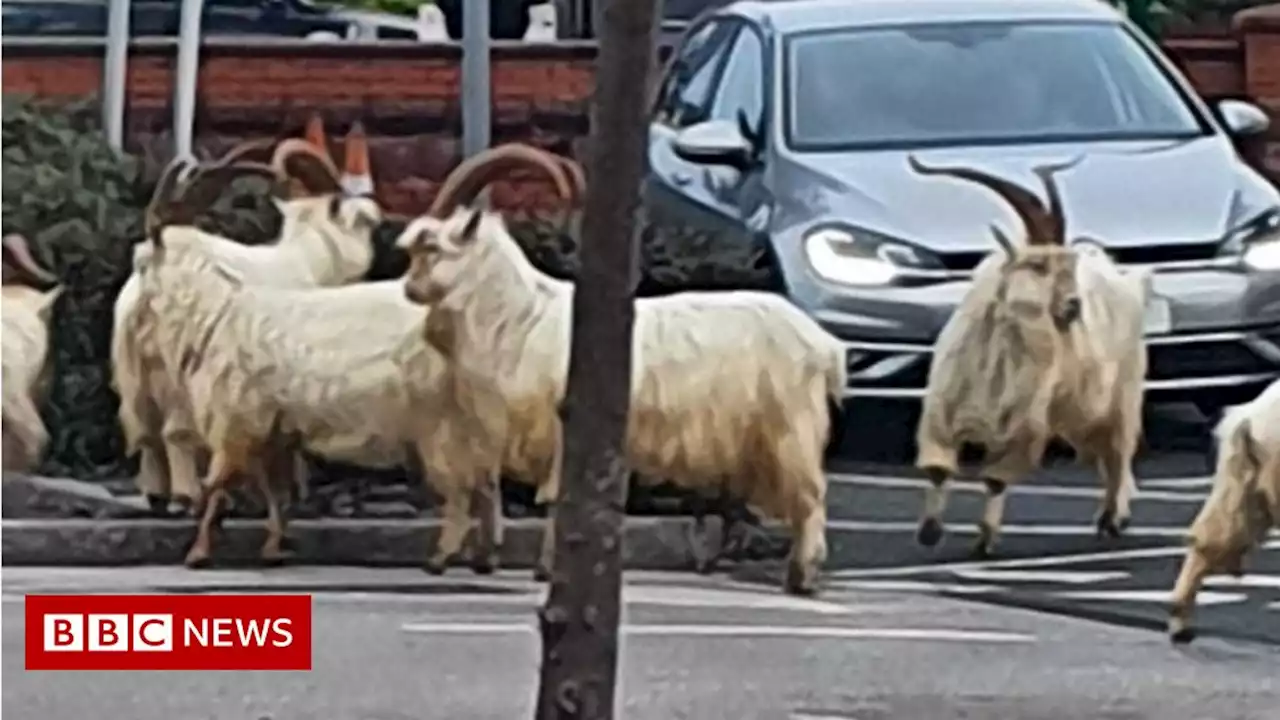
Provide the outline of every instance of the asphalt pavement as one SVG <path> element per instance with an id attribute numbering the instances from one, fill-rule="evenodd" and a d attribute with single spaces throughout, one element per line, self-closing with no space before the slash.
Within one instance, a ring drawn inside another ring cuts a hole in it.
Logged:
<path id="1" fill-rule="evenodd" d="M 273 571 L 188 572 L 180 568 L 88 569 L 11 568 L 3 576 L 3 710 L 7 717 L 70 720 L 113 715 L 138 720 L 335 720 L 510 719 L 531 717 L 539 655 L 533 615 L 544 594 L 524 573 L 503 573 L 493 578 L 428 578 L 416 571 L 339 568 L 286 568 Z M 832 588 L 818 601 L 785 597 L 776 589 L 681 574 L 631 573 L 627 576 L 621 658 L 621 716 L 633 720 L 1080 720 L 1195 719 L 1270 720 L 1280 703 L 1279 650 L 1269 646 L 1210 638 L 1188 648 L 1175 648 L 1153 633 L 1078 619 L 909 592 Z M 27 672 L 23 670 L 22 593 L 39 591 L 212 592 L 243 586 L 315 593 L 312 672 Z"/>
<path id="2" fill-rule="evenodd" d="M 993 559 L 972 563 L 968 554 L 985 501 L 982 486 L 972 480 L 952 482 L 945 540 L 935 548 L 919 547 L 913 538 L 926 484 L 922 477 L 900 466 L 846 464 L 830 477 L 828 496 L 831 557 L 830 586 L 848 589 L 912 591 L 1064 614 L 1163 633 L 1169 598 L 1183 556 L 1185 531 L 1202 504 L 1212 483 L 1204 450 L 1209 429 L 1195 413 L 1178 407 L 1160 409 L 1146 421 L 1150 442 L 1135 464 L 1140 490 L 1132 506 L 1133 522 L 1120 539 L 1098 539 L 1092 523 L 1102 493 L 1096 472 L 1066 459 L 1057 460 L 1023 484 L 1012 487 L 1006 507 L 1004 529 Z M 1268 544 L 1246 561 L 1247 574 L 1241 578 L 1211 578 L 1198 598 L 1196 625 L 1201 634 L 1280 645 L 1280 533 L 1273 533 Z M 777 568 L 747 567 L 732 572 L 740 580 L 775 584 Z"/>

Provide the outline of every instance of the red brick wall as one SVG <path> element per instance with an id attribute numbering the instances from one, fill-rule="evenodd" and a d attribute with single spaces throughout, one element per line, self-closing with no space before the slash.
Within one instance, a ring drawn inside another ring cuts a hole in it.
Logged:
<path id="1" fill-rule="evenodd" d="M 300 135 L 307 118 L 319 112 L 333 140 L 335 157 L 341 152 L 340 138 L 357 118 L 363 122 L 370 139 L 371 160 L 380 198 L 394 211 L 411 212 L 425 208 L 442 178 L 460 159 L 459 46 L 399 42 L 322 45 L 303 41 L 265 44 L 209 42 L 202 49 L 196 133 L 198 146 L 217 153 L 241 139 L 279 134 Z M 560 154 L 578 155 L 586 132 L 595 48 L 590 42 L 541 45 L 496 42 L 493 57 L 493 140 L 530 142 Z M 1166 42 L 1166 49 L 1207 98 L 1249 97 L 1280 117 L 1280 4 L 1247 11 L 1237 18 L 1236 37 L 1180 37 Z M 101 81 L 102 43 L 35 45 L 10 40 L 4 43 L 3 92 L 74 98 L 96 95 Z M 139 40 L 131 51 L 128 79 L 127 132 L 131 149 L 164 158 L 172 144 L 168 131 L 172 116 L 173 42 Z M 530 209 L 556 203 L 550 188 L 541 182 L 518 179 L 495 188 L 493 198 L 500 207 Z M 1271 168 L 1280 173 L 1280 126 L 1277 122 L 1268 147 L 1241 148 L 1259 159 L 1269 155 Z M 644 91 L 637 89 L 637 102 L 644 102 Z"/>

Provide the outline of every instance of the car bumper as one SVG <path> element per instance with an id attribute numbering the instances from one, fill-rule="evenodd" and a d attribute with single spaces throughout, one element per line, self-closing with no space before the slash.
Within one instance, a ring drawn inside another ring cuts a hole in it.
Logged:
<path id="1" fill-rule="evenodd" d="M 1250 273 L 1239 270 L 1212 269 L 1157 273 L 1153 278 L 1153 295 L 1167 303 L 1166 323 L 1151 330 L 1146 337 L 1148 372 L 1145 389 L 1151 400 L 1195 399 L 1204 396 L 1209 402 L 1229 396 L 1229 403 L 1250 398 L 1258 389 L 1280 377 L 1280 273 Z M 848 346 L 848 373 L 847 398 L 860 397 L 919 399 L 925 394 L 933 340 L 969 287 L 967 281 L 866 293 L 861 297 L 846 292 L 821 304 L 814 316 Z"/>

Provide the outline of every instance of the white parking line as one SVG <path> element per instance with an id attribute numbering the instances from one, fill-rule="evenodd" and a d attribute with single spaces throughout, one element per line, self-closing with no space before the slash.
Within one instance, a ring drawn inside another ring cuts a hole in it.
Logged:
<path id="1" fill-rule="evenodd" d="M 1271 588 L 1280 589 L 1280 575 L 1246 574 L 1239 578 L 1228 576 L 1216 576 L 1205 579 L 1205 584 L 1210 586 L 1233 587 Z"/>
<path id="2" fill-rule="evenodd" d="M 959 594 L 986 594 L 1007 592 L 1007 588 L 994 585 L 983 585 L 904 580 L 845 580 L 835 581 L 829 584 L 832 590 L 850 591 L 921 592 L 945 592 Z"/>
<path id="3" fill-rule="evenodd" d="M 928 483 L 927 479 L 835 473 L 828 473 L 829 482 L 854 485 L 901 489 L 924 489 Z M 1037 484 L 1013 485 L 1009 491 L 1016 494 L 1050 496 L 1097 500 L 1102 494 L 1102 488 Z M 1204 501 L 1204 493 L 1181 493 L 1146 489 L 1152 481 L 1139 481 L 1139 490 L 1134 500 L 1199 503 Z M 949 484 L 951 488 L 962 492 L 985 493 L 984 485 L 970 480 L 956 480 Z"/>
<path id="4" fill-rule="evenodd" d="M 862 628 L 800 625 L 786 626 L 752 625 L 725 625 L 625 624 L 620 627 L 621 634 L 631 636 L 669 636 L 676 635 L 706 637 L 758 637 L 885 640 L 912 640 L 962 642 L 1018 643 L 1034 642 L 1036 636 L 1020 633 L 940 628 Z M 532 634 L 538 632 L 531 622 L 458 623 L 408 623 L 401 626 L 401 631 L 409 633 L 468 635 L 483 634 Z"/>
<path id="5" fill-rule="evenodd" d="M 833 571 L 829 577 L 841 579 L 908 576 L 916 574 L 974 569 L 1049 567 L 1091 562 L 1157 558 L 1181 556 L 1187 551 L 1180 546 L 1141 548 L 1011 559 L 983 561 L 967 561 Z M 1280 538 L 1264 543 L 1261 549 L 1266 550 L 1280 549 Z"/>
<path id="6" fill-rule="evenodd" d="M 1044 524 L 1004 524 L 1001 528 L 1001 535 L 1078 536 L 1095 536 L 1096 528 L 1091 524 L 1066 525 Z M 857 532 L 914 532 L 918 526 L 916 521 L 872 521 L 829 519 L 826 526 L 830 529 Z M 1130 526 L 1124 534 L 1134 537 L 1154 537 L 1180 539 L 1186 535 L 1187 531 L 1186 527 Z M 966 535 L 972 535 L 978 532 L 977 525 L 970 523 L 956 523 L 947 527 L 948 532 Z"/>
<path id="7" fill-rule="evenodd" d="M 1170 590 L 1116 590 L 1114 591 L 1069 591 L 1052 593 L 1052 596 L 1080 600 L 1091 600 L 1145 602 L 1165 603 L 1169 602 L 1171 594 Z M 1240 602 L 1248 598 L 1245 594 L 1238 593 L 1220 593 L 1212 591 L 1201 591 L 1196 598 L 1197 605 L 1215 605 L 1229 603 Z"/>
<path id="8" fill-rule="evenodd" d="M 1080 585 L 1104 582 L 1129 578 L 1131 573 L 1123 571 L 1056 571 L 973 569 L 953 570 L 954 575 L 969 579 L 996 582 L 1007 582 L 1050 583 Z"/>
<path id="9" fill-rule="evenodd" d="M 1179 489 L 1206 489 L 1212 486 L 1213 480 L 1212 475 L 1202 477 L 1172 478 L 1144 479 L 1139 481 L 1139 486 L 1142 491 L 1148 488 Z"/>

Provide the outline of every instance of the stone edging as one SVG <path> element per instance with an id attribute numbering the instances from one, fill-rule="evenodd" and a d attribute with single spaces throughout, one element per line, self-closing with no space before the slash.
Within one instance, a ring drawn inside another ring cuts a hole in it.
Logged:
<path id="1" fill-rule="evenodd" d="M 118 566 L 180 563 L 194 535 L 195 521 L 179 519 L 87 519 L 39 518 L 0 520 L 0 563 L 6 566 Z M 420 566 L 429 549 L 433 547 L 442 522 L 436 518 L 406 520 L 300 519 L 289 522 L 289 539 L 296 565 Z M 703 553 L 704 543 L 690 518 L 654 517 L 627 517 L 625 529 L 624 564 L 628 569 L 663 570 L 689 570 L 695 565 L 695 554 Z M 215 545 L 215 565 L 253 565 L 264 534 L 261 520 L 228 519 Z M 511 568 L 531 568 L 539 550 L 544 520 L 534 518 L 506 520 L 501 566 Z M 707 538 L 718 539 L 719 518 L 707 519 Z"/>

